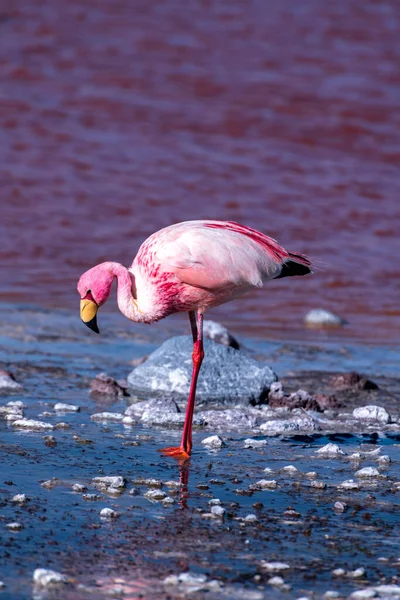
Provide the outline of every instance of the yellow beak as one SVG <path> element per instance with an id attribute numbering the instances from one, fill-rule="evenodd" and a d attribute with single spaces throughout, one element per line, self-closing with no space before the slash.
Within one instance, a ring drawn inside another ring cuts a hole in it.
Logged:
<path id="1" fill-rule="evenodd" d="M 80 315 L 81 319 L 85 325 L 95 332 L 99 334 L 99 330 L 97 324 L 97 317 L 98 305 L 94 301 L 87 299 L 81 299 L 80 304 Z"/>

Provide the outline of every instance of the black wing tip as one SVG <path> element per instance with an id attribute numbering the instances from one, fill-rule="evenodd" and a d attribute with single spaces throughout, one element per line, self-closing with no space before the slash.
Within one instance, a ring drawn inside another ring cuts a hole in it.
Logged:
<path id="1" fill-rule="evenodd" d="M 309 265 L 298 262 L 294 260 L 288 260 L 283 263 L 281 272 L 275 279 L 281 278 L 289 276 L 302 276 L 313 273 L 310 262 Z"/>

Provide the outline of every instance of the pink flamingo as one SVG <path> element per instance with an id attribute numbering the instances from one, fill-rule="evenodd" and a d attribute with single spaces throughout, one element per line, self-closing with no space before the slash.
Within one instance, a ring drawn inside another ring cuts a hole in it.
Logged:
<path id="1" fill-rule="evenodd" d="M 176 312 L 188 312 L 193 336 L 193 370 L 182 437 L 180 446 L 161 450 L 164 454 L 184 459 L 190 455 L 192 444 L 192 425 L 197 380 L 204 355 L 203 344 L 203 314 L 207 309 L 227 302 L 255 288 L 261 287 L 265 281 L 293 275 L 304 275 L 311 272 L 311 262 L 306 256 L 288 252 L 273 239 L 254 229 L 232 222 L 203 220 L 178 223 L 165 228 L 151 235 L 141 246 L 129 270 L 117 262 L 105 262 L 90 269 L 81 276 L 77 286 L 81 299 L 81 319 L 92 330 L 99 333 L 96 317 L 98 308 L 108 299 L 114 279 L 117 279 L 117 300 L 120 311 L 129 319 L 136 322 L 152 323 Z"/>

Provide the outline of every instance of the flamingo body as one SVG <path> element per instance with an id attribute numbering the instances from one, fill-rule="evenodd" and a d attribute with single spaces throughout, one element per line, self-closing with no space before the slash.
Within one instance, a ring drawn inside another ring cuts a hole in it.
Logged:
<path id="1" fill-rule="evenodd" d="M 98 333 L 96 317 L 97 309 L 108 299 L 114 278 L 118 281 L 117 297 L 119 309 L 128 318 L 136 322 L 151 323 L 176 312 L 189 312 L 194 343 L 193 362 L 194 368 L 182 443 L 180 449 L 171 449 L 171 455 L 191 454 L 191 424 L 193 416 L 196 381 L 204 353 L 202 341 L 202 317 L 207 309 L 230 301 L 254 288 L 262 287 L 264 282 L 271 279 L 294 275 L 304 275 L 311 272 L 311 262 L 307 257 L 287 251 L 273 239 L 254 229 L 232 222 L 203 220 L 178 223 L 165 228 L 151 235 L 141 246 L 129 269 L 115 262 L 106 262 L 94 267 L 82 275 L 78 283 L 78 291 L 81 297 L 81 319 Z"/>

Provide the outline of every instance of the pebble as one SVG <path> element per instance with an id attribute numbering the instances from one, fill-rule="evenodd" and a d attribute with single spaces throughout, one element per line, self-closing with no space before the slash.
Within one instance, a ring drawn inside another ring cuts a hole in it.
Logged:
<path id="1" fill-rule="evenodd" d="M 154 501 L 158 501 L 163 500 L 166 496 L 165 492 L 162 491 L 157 489 L 152 489 L 154 490 L 148 490 L 148 491 L 144 493 L 144 498 L 145 497 L 149 500 Z"/>
<path id="2" fill-rule="evenodd" d="M 47 480 L 41 484 L 41 488 L 42 487 L 45 489 L 52 489 L 59 481 L 59 479 L 55 477 L 53 479 Z"/>
<path id="3" fill-rule="evenodd" d="M 340 501 L 336 501 L 334 504 L 334 510 L 339 513 L 344 513 L 347 508 L 347 504 L 345 503 Z"/>
<path id="4" fill-rule="evenodd" d="M 326 326 L 335 327 L 340 327 L 346 324 L 346 322 L 343 318 L 336 314 L 331 311 L 325 309 L 319 308 L 310 310 L 305 316 L 304 319 L 306 326 L 311 327 L 322 327 Z"/>
<path id="5" fill-rule="evenodd" d="M 220 436 L 216 435 L 203 439 L 201 443 L 207 447 L 215 449 L 223 447 L 225 445 L 224 442 Z"/>
<path id="6" fill-rule="evenodd" d="M 318 450 L 317 449 L 316 454 L 324 456 L 332 457 L 336 457 L 346 455 L 344 451 L 340 449 L 338 445 L 333 443 L 328 443 L 328 444 L 322 447 Z"/>
<path id="7" fill-rule="evenodd" d="M 387 455 L 381 455 L 377 460 L 378 464 L 382 465 L 386 465 L 390 463 L 391 462 L 391 458 Z"/>
<path id="8" fill-rule="evenodd" d="M 262 489 L 273 489 L 277 488 L 278 485 L 276 480 L 269 480 L 263 479 L 256 482 L 257 487 L 259 487 Z"/>
<path id="9" fill-rule="evenodd" d="M 368 405 L 366 406 L 357 408 L 353 410 L 353 417 L 358 419 L 363 420 L 377 421 L 382 424 L 386 424 L 390 422 L 390 416 L 386 409 L 380 406 L 372 405 Z"/>
<path id="10" fill-rule="evenodd" d="M 5 588 L 5 583 L 2 581 L 0 581 L 0 590 Z"/>
<path id="11" fill-rule="evenodd" d="M 119 517 L 120 515 L 118 512 L 110 508 L 103 508 L 100 512 L 100 517 L 104 519 L 114 519 Z"/>
<path id="12" fill-rule="evenodd" d="M 33 580 L 35 584 L 41 586 L 45 587 L 52 584 L 67 583 L 69 579 L 64 575 L 58 572 L 52 570 L 41 568 L 39 568 L 34 571 L 33 576 Z"/>
<path id="13" fill-rule="evenodd" d="M 368 588 L 364 589 L 357 590 L 351 593 L 350 598 L 350 599 L 355 600 L 368 600 L 369 598 L 373 598 L 377 596 L 377 592 L 374 589 Z"/>
<path id="14" fill-rule="evenodd" d="M 89 493 L 85 493 L 82 495 L 82 499 L 86 501 L 94 501 L 103 500 L 103 496 L 102 496 L 98 494 Z"/>
<path id="15" fill-rule="evenodd" d="M 373 467 L 365 467 L 355 472 L 355 476 L 359 478 L 368 478 L 379 477 L 383 477 L 377 469 Z"/>
<path id="16" fill-rule="evenodd" d="M 288 465 L 284 467 L 283 466 L 282 470 L 288 473 L 289 473 L 293 474 L 298 473 L 298 469 L 294 466 L 292 465 Z"/>
<path id="17" fill-rule="evenodd" d="M 161 488 L 163 484 L 161 480 L 154 478 L 148 478 L 141 480 L 141 484 L 145 485 L 150 488 Z"/>
<path id="18" fill-rule="evenodd" d="M 347 480 L 338 485 L 338 489 L 351 490 L 358 490 L 360 489 L 360 485 L 356 482 L 354 480 L 350 479 L 351 480 Z"/>
<path id="19" fill-rule="evenodd" d="M 97 487 L 101 488 L 101 489 L 105 488 L 110 489 L 108 488 L 121 489 L 126 487 L 126 479 L 121 476 L 106 476 L 102 477 L 96 477 L 92 479 L 92 483 Z"/>
<path id="20" fill-rule="evenodd" d="M 272 586 L 282 588 L 285 584 L 284 580 L 282 577 L 278 576 L 274 576 L 267 581 L 268 584 Z"/>
<path id="21" fill-rule="evenodd" d="M 365 568 L 363 567 L 361 567 L 347 573 L 347 575 L 348 577 L 353 578 L 362 578 L 365 574 Z"/>
<path id="22" fill-rule="evenodd" d="M 311 487 L 315 489 L 326 489 L 326 487 L 327 487 L 325 482 L 317 481 L 311 481 Z"/>
<path id="23" fill-rule="evenodd" d="M 260 561 L 260 566 L 263 571 L 272 572 L 277 572 L 286 571 L 290 569 L 290 565 L 284 562 L 276 561 L 272 562 L 264 561 Z"/>
<path id="24" fill-rule="evenodd" d="M 267 441 L 265 440 L 257 440 L 249 438 L 248 438 L 244 440 L 244 448 L 258 448 L 263 447 L 267 445 Z"/>
<path id="25" fill-rule="evenodd" d="M 130 416 L 124 416 L 122 420 L 122 423 L 127 426 L 131 426 L 136 424 L 136 421 Z"/>
<path id="26" fill-rule="evenodd" d="M 54 410 L 57 412 L 78 412 L 80 411 L 80 407 L 75 405 L 64 403 L 56 403 L 54 406 Z"/>
<path id="27" fill-rule="evenodd" d="M 211 515 L 212 513 L 215 517 L 222 518 L 224 517 L 226 511 L 225 510 L 223 507 L 217 505 L 213 505 L 212 507 L 211 505 Z"/>
<path id="28" fill-rule="evenodd" d="M 239 349 L 240 346 L 239 343 L 234 336 L 230 333 L 228 329 L 219 323 L 211 320 L 204 320 L 203 325 L 203 335 L 214 342 L 229 346 L 235 349 Z"/>
<path id="29" fill-rule="evenodd" d="M 17 400 L 15 401 L 11 401 L 7 402 L 7 406 L 12 407 L 13 407 L 19 410 L 23 410 L 24 406 L 24 404 L 21 400 Z"/>
<path id="30" fill-rule="evenodd" d="M 11 522 L 6 525 L 7 529 L 8 529 L 11 531 L 19 531 L 23 529 L 24 527 L 21 523 L 17 522 Z"/>
<path id="31" fill-rule="evenodd" d="M 12 374 L 6 371 L 1 369 L 0 372 L 0 389 L 2 390 L 6 390 L 11 389 L 9 390 L 19 391 L 23 389 L 22 385 L 16 382 Z"/>
<path id="32" fill-rule="evenodd" d="M 45 444 L 45 445 L 49 447 L 53 447 L 57 445 L 57 443 L 56 438 L 52 435 L 47 435 L 43 437 Z"/>
<path id="33" fill-rule="evenodd" d="M 220 499 L 217 498 L 209 500 L 208 504 L 212 506 L 214 506 L 221 505 L 222 503 Z"/>
<path id="34" fill-rule="evenodd" d="M 307 415 L 288 418 L 284 420 L 278 420 L 278 419 L 266 421 L 260 425 L 260 430 L 273 434 L 278 434 L 293 431 L 321 431 L 321 426 L 316 421 Z"/>
<path id="35" fill-rule="evenodd" d="M 84 485 L 78 483 L 74 483 L 72 487 L 73 492 L 79 493 L 83 493 L 87 491 L 87 487 Z"/>
<path id="36" fill-rule="evenodd" d="M 341 577 L 345 575 L 346 575 L 346 573 L 345 569 L 341 568 L 337 568 L 332 571 L 332 575 L 336 576 L 337 577 Z"/>
<path id="37" fill-rule="evenodd" d="M 169 488 L 180 488 L 182 485 L 181 481 L 169 480 L 164 482 L 164 485 Z"/>
<path id="38" fill-rule="evenodd" d="M 113 378 L 105 373 L 100 373 L 90 382 L 91 394 L 97 395 L 116 396 L 114 397 L 127 395 L 126 385 L 122 385 L 123 382 L 118 382 Z"/>
<path id="39" fill-rule="evenodd" d="M 22 416 L 23 418 L 23 414 L 22 412 L 17 414 L 18 413 L 11 412 L 13 413 L 7 413 L 4 418 L 6 421 L 11 422 L 21 419 Z"/>
<path id="40" fill-rule="evenodd" d="M 248 523 L 253 523 L 258 521 L 258 519 L 256 515 L 254 514 L 248 514 L 245 518 L 244 516 L 243 522 Z"/>
<path id="41" fill-rule="evenodd" d="M 175 500 L 174 502 L 174 498 L 168 497 L 168 496 L 161 500 L 162 504 L 167 506 L 170 505 L 174 504 Z"/>
<path id="42" fill-rule="evenodd" d="M 341 594 L 339 592 L 332 590 L 328 590 L 323 595 L 323 597 L 325 600 L 329 600 L 339 598 L 341 597 Z"/>
<path id="43" fill-rule="evenodd" d="M 26 495 L 27 494 L 19 493 L 21 494 L 17 494 L 12 497 L 11 501 L 15 503 L 22 504 L 26 503 L 29 499 Z"/>
<path id="44" fill-rule="evenodd" d="M 52 424 L 42 421 L 35 420 L 31 419 L 20 419 L 12 421 L 12 426 L 15 427 L 30 430 L 44 430 L 48 429 L 52 430 L 55 428 Z"/>
<path id="45" fill-rule="evenodd" d="M 96 413 L 92 415 L 91 416 L 91 420 L 97 422 L 107 421 L 114 422 L 122 422 L 124 418 L 124 415 L 119 413 L 105 412 L 101 412 L 103 413 Z"/>
<path id="46" fill-rule="evenodd" d="M 399 597 L 400 595 L 400 586 L 395 584 L 383 584 L 381 585 L 376 586 L 373 588 L 381 597 L 392 596 Z"/>

